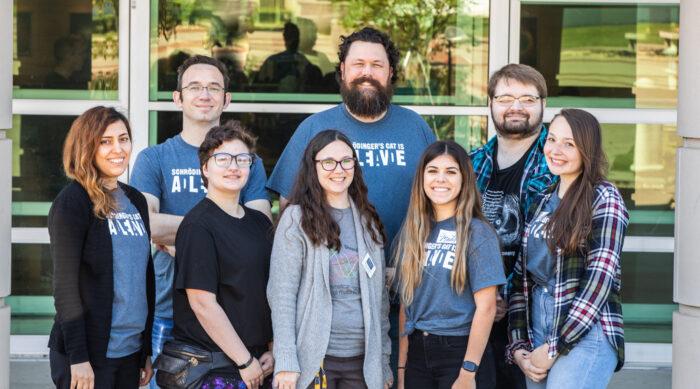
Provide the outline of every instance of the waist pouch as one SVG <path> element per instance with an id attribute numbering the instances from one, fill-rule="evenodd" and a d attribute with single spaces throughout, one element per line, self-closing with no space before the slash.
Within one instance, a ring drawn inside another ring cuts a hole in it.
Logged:
<path id="1" fill-rule="evenodd" d="M 156 377 L 156 382 L 159 387 L 165 389 L 198 389 L 202 386 L 204 379 L 211 370 L 220 368 L 229 367 L 233 368 L 235 363 L 222 352 L 211 352 L 181 341 L 173 340 L 167 340 L 163 346 L 162 352 L 156 359 L 153 366 L 157 370 Z"/>

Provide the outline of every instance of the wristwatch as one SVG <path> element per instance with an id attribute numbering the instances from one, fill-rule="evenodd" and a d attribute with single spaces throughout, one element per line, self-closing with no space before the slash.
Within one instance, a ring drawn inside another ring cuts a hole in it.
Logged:
<path id="1" fill-rule="evenodd" d="M 462 368 L 467 371 L 469 372 L 476 373 L 479 367 L 476 363 L 469 361 L 463 361 Z"/>

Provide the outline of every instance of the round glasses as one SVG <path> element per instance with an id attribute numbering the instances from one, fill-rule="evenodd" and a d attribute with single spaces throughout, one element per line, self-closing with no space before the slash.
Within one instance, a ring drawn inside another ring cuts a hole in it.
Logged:
<path id="1" fill-rule="evenodd" d="M 328 159 L 320 160 L 315 160 L 315 162 L 320 163 L 323 170 L 327 171 L 331 171 L 335 170 L 337 165 L 339 164 L 343 170 L 349 170 L 354 168 L 355 164 L 355 157 L 348 157 L 350 158 L 345 158 L 341 160 Z"/>
<path id="2" fill-rule="evenodd" d="M 253 154 L 246 153 L 242 153 L 235 155 L 223 152 L 212 154 L 209 158 L 214 158 L 215 164 L 219 167 L 223 168 L 227 168 L 235 161 L 237 168 L 248 168 L 252 165 L 255 158 Z"/>

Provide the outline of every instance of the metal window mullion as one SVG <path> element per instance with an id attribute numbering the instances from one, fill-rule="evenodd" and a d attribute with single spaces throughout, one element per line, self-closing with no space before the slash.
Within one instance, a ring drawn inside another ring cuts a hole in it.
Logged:
<path id="1" fill-rule="evenodd" d="M 55 100 L 33 99 L 12 99 L 12 111 L 14 115 L 46 115 L 69 116 L 76 116 L 81 114 L 88 109 L 99 105 L 109 106 L 123 109 L 119 100 Z"/>
<path id="2" fill-rule="evenodd" d="M 132 132 L 132 156 L 129 166 L 129 172 L 139 152 L 147 147 L 149 143 L 149 80 L 150 72 L 149 68 L 150 54 L 150 11 L 151 1 L 127 1 L 130 13 L 129 58 L 129 115 Z"/>

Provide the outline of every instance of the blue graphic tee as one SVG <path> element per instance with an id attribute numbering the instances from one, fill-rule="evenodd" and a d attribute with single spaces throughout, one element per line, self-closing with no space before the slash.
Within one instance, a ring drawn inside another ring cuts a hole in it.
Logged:
<path id="1" fill-rule="evenodd" d="M 160 213 L 183 216 L 205 197 L 206 189 L 202 183 L 198 154 L 198 148 L 185 142 L 179 134 L 158 145 L 148 147 L 138 155 L 131 174 L 130 185 L 142 192 L 153 195 L 160 200 Z M 174 258 L 162 251 L 156 249 L 153 256 L 156 279 L 156 305 L 155 316 L 163 318 L 172 318 L 172 289 L 174 269 Z M 254 200 L 263 199 L 270 200 L 265 185 L 266 178 L 262 160 L 258 156 L 255 161 L 246 184 L 242 189 L 239 200 L 242 204 Z"/>
<path id="2" fill-rule="evenodd" d="M 358 162 L 368 189 L 369 200 L 376 208 L 387 232 L 386 257 L 389 258 L 388 248 L 403 222 L 408 206 L 413 176 L 419 159 L 426 147 L 437 140 L 425 121 L 415 112 L 399 106 L 391 105 L 383 118 L 375 122 L 367 123 L 357 120 L 347 110 L 343 103 L 333 108 L 313 115 L 301 123 L 288 143 L 267 183 L 267 187 L 288 199 L 302 155 L 309 141 L 318 133 L 327 129 L 336 129 L 347 135 L 358 155 Z"/>
<path id="3" fill-rule="evenodd" d="M 443 221 L 431 223 L 431 232 L 425 245 L 426 259 L 421 282 L 415 292 L 413 304 L 405 308 L 406 316 L 405 334 L 410 334 L 416 329 L 438 335 L 455 336 L 469 336 L 472 320 L 476 307 L 473 296 L 475 292 L 491 286 L 502 285 L 506 283 L 500 252 L 498 237 L 488 224 L 479 220 L 473 220 L 470 226 L 469 244 L 467 248 L 467 281 L 461 296 L 451 286 L 451 274 L 455 259 L 456 241 L 456 229 L 454 217 Z"/>
<path id="4" fill-rule="evenodd" d="M 111 358 L 120 358 L 134 353 L 140 350 L 142 345 L 142 333 L 145 327 L 148 313 L 146 289 L 146 276 L 150 244 L 148 235 L 141 216 L 136 208 L 120 188 L 113 195 L 117 203 L 118 211 L 107 218 L 113 251 L 113 273 L 114 291 L 110 337 L 106 357 Z"/>

